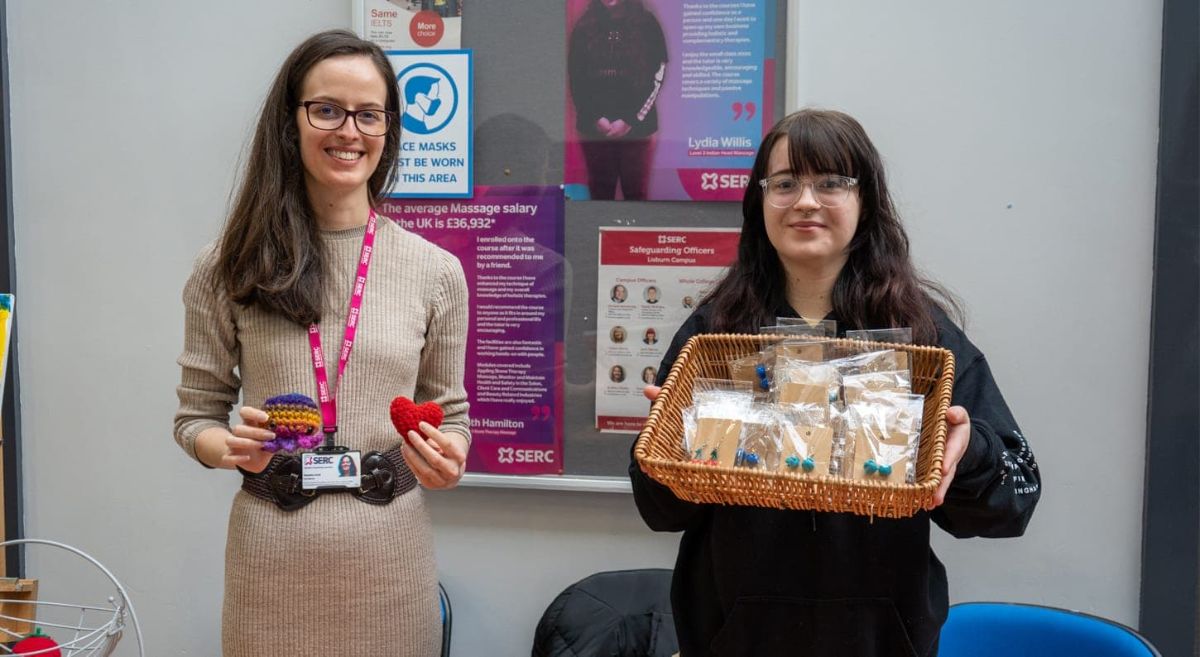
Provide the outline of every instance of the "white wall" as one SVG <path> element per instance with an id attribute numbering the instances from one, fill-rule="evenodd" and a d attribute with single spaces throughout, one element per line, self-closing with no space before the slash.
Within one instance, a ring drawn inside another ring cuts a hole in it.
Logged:
<path id="1" fill-rule="evenodd" d="M 1082 608 L 1132 624 L 1137 617 L 1161 5 L 1140 0 L 978 3 L 795 0 L 792 4 L 794 100 L 841 108 L 860 118 L 886 156 L 920 264 L 959 293 L 970 305 L 970 332 L 985 352 L 1042 465 L 1047 486 L 1028 536 L 1018 541 L 935 541 L 950 571 L 953 599 L 1022 599 Z M 27 534 L 78 544 L 110 567 L 130 589 L 140 610 L 150 655 L 216 655 L 225 517 L 237 475 L 204 471 L 183 457 L 170 438 L 182 320 L 179 292 L 196 249 L 216 235 L 240 152 L 271 76 L 289 49 L 313 30 L 349 25 L 350 2 L 343 0 L 165 3 L 8 1 L 19 334 Z M 627 495 L 461 490 L 431 496 L 442 574 L 456 607 L 455 655 L 526 655 L 534 625 L 548 601 L 567 583 L 599 569 L 671 565 L 677 538 L 644 531 Z M 32 550 L 31 571 L 51 561 Z M 43 580 L 67 580 L 57 565 Z M 128 636 L 118 655 L 135 654 Z"/>
<path id="2" fill-rule="evenodd" d="M 1037 455 L 1044 479 L 1043 497 L 1026 536 L 1018 541 L 955 540 L 940 532 L 934 544 L 949 570 L 952 601 L 974 599 L 1026 600 L 1077 608 L 1137 625 L 1139 585 L 1161 34 L 1161 3 L 1136 0 L 980 3 L 933 0 L 922 2 L 801 3 L 794 15 L 797 36 L 796 97 L 800 103 L 839 107 L 859 118 L 884 154 L 919 265 L 960 294 L 969 309 L 968 332 L 988 357 L 1002 390 Z"/>

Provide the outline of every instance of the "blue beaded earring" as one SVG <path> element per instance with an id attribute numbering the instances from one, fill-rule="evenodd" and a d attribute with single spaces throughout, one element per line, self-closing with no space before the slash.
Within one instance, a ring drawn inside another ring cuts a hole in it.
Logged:
<path id="1" fill-rule="evenodd" d="M 869 475 L 877 474 L 883 477 L 889 477 L 893 470 L 892 465 L 878 464 L 872 459 L 868 459 L 864 464 L 864 471 Z"/>
<path id="2" fill-rule="evenodd" d="M 770 390 L 770 385 L 767 376 L 767 370 L 765 364 L 758 364 L 755 369 L 755 371 L 758 377 L 760 386 L 762 390 Z"/>

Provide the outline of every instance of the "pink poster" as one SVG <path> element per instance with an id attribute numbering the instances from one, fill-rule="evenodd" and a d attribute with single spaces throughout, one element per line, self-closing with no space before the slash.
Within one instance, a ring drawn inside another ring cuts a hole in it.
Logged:
<path id="1" fill-rule="evenodd" d="M 473 440 L 467 464 L 470 472 L 513 474 L 561 474 L 563 469 L 563 195 L 558 187 L 510 188 L 475 187 L 475 198 L 459 200 L 423 200 L 391 199 L 383 203 L 382 212 L 406 229 L 421 235 L 457 256 L 462 264 L 468 284 L 471 311 L 468 335 L 465 382 L 469 400 Z"/>
<path id="2" fill-rule="evenodd" d="M 775 0 L 726 1 L 715 0 L 567 0 L 568 79 L 566 107 L 564 179 L 566 196 L 573 200 L 665 200 L 740 201 L 760 138 L 775 121 Z"/>

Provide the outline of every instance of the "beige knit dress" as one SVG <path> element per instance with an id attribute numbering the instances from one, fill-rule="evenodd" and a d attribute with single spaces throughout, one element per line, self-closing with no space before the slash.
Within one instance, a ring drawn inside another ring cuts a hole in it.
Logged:
<path id="1" fill-rule="evenodd" d="M 227 535 L 222 644 L 224 657 L 385 656 L 430 657 L 439 653 L 440 629 L 431 525 L 420 486 L 382 507 L 365 503 L 346 493 L 325 494 L 301 510 L 288 512 L 239 490 L 233 500 Z M 380 217 L 356 341 L 337 395 L 339 443 L 363 451 L 389 449 L 400 441 L 389 419 L 389 402 L 397 395 L 439 403 L 446 413 L 442 429 L 469 435 L 468 405 L 463 384 L 468 302 L 464 273 L 456 257 Z M 260 407 L 267 397 L 295 391 L 317 398 L 306 330 L 275 315 L 237 305 L 213 291 L 214 251 L 212 245 L 200 254 L 183 294 L 186 322 L 175 439 L 195 459 L 195 436 L 208 427 L 225 426 L 240 389 L 245 404 Z M 321 233 L 331 259 L 326 308 L 319 328 L 332 383 L 365 227 Z"/>

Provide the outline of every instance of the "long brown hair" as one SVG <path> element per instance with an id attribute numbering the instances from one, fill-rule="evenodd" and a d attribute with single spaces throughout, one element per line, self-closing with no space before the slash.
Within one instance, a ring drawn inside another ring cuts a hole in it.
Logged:
<path id="1" fill-rule="evenodd" d="M 367 182 L 371 205 L 377 205 L 394 180 L 400 137 L 400 105 L 393 67 L 378 46 L 342 29 L 315 34 L 296 47 L 281 67 L 264 102 L 244 172 L 232 208 L 219 240 L 216 285 L 235 301 L 281 315 L 304 326 L 321 318 L 323 284 L 327 268 L 325 252 L 321 245 L 316 219 L 306 192 L 297 121 L 302 86 L 308 72 L 322 60 L 340 56 L 367 56 L 379 71 L 387 89 L 386 110 L 393 114 L 378 167 Z"/>
<path id="2" fill-rule="evenodd" d="M 855 329 L 911 327 L 916 344 L 937 343 L 936 311 L 941 311 L 960 321 L 962 313 L 957 300 L 941 286 L 918 275 L 910 259 L 909 242 L 887 188 L 881 158 L 860 124 L 854 118 L 837 111 L 805 109 L 782 118 L 762 139 L 743 199 L 743 223 L 736 262 L 702 303 L 711 304 L 711 329 L 720 332 L 756 333 L 761 326 L 774 324 L 776 311 L 787 306 L 786 277 L 779 255 L 766 235 L 761 181 L 765 176 L 771 150 L 780 139 L 787 139 L 791 169 L 798 174 L 831 173 L 857 178 L 861 209 L 856 232 L 847 248 L 848 257 L 834 284 L 831 304 L 840 328 Z"/>

